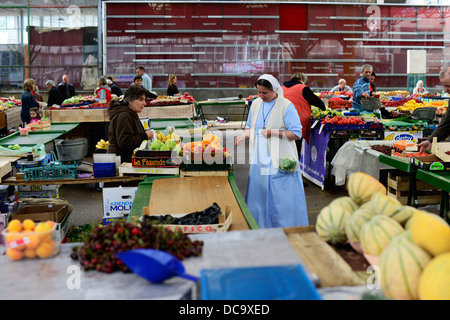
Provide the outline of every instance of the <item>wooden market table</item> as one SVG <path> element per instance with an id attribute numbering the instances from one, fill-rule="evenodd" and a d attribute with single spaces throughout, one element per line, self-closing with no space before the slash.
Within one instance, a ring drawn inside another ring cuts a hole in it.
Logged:
<path id="1" fill-rule="evenodd" d="M 449 208 L 449 197 L 448 195 L 450 191 L 450 171 L 445 170 L 443 171 L 430 171 L 421 169 L 417 169 L 416 176 L 417 180 L 425 181 L 429 184 L 434 186 L 442 190 L 441 195 L 440 212 L 440 216 L 450 223 Z"/>
<path id="2" fill-rule="evenodd" d="M 74 184 L 107 183 L 122 182 L 139 181 L 143 181 L 146 176 L 134 175 L 132 176 L 122 176 L 108 177 L 96 178 L 92 177 L 88 178 L 66 179 L 58 179 L 36 180 L 30 180 L 18 179 L 15 175 L 2 180 L 0 185 L 50 185 L 48 184 L 57 185 Z"/>
<path id="3" fill-rule="evenodd" d="M 195 211 L 202 210 L 210 206 L 213 202 L 217 202 L 221 208 L 225 209 L 225 204 L 230 204 L 232 209 L 232 221 L 229 231 L 240 230 L 258 229 L 259 227 L 250 212 L 236 184 L 234 172 L 229 172 L 228 176 L 223 177 L 211 176 L 211 179 L 221 178 L 220 188 L 224 195 L 219 199 L 211 198 L 212 193 L 205 189 L 205 185 L 193 183 L 189 190 L 179 188 L 177 184 L 181 182 L 191 181 L 195 182 L 199 178 L 205 178 L 205 176 L 200 177 L 184 176 L 186 177 L 174 176 L 165 176 L 149 177 L 139 184 L 130 213 L 127 219 L 129 222 L 133 221 L 133 217 L 139 219 L 143 214 L 143 208 L 149 206 L 150 213 L 161 214 L 163 210 L 173 213 L 189 213 Z M 157 195 L 162 195 L 160 199 L 153 198 L 150 200 L 153 193 Z M 161 202 L 158 205 L 155 201 Z M 159 182 L 160 179 L 165 181 Z"/>

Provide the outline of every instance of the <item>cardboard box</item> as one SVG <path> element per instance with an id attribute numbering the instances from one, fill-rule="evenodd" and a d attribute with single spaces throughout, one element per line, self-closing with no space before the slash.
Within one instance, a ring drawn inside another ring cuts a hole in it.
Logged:
<path id="1" fill-rule="evenodd" d="M 131 210 L 131 209 L 137 189 L 137 187 L 123 187 L 119 187 L 111 188 L 103 188 L 103 196 L 104 214 L 104 218 L 116 218 L 127 217 Z"/>
<path id="2" fill-rule="evenodd" d="M 62 242 L 66 235 L 69 228 L 68 222 L 69 218 L 68 205 L 28 205 L 23 207 L 19 210 L 11 215 L 11 219 L 17 219 L 23 221 L 26 219 L 30 219 L 37 223 L 38 222 L 44 222 L 49 220 L 53 221 L 57 223 L 56 230 L 56 239 L 58 242 Z"/>
<path id="3" fill-rule="evenodd" d="M 410 162 L 411 160 L 411 163 L 420 168 L 424 170 L 437 171 L 441 171 L 446 170 L 450 168 L 450 162 L 445 162 L 434 154 L 432 154 L 428 156 L 416 157 L 411 157 Z"/>
<path id="4" fill-rule="evenodd" d="M 28 192 L 45 191 L 55 191 L 61 186 L 59 185 L 43 185 L 38 184 L 34 185 L 20 185 L 16 186 L 16 191 L 22 192 L 24 191 Z"/>
<path id="5" fill-rule="evenodd" d="M 59 188 L 58 188 L 54 190 L 31 191 L 16 191 L 15 193 L 15 197 L 16 195 L 17 199 L 24 198 L 59 198 Z"/>

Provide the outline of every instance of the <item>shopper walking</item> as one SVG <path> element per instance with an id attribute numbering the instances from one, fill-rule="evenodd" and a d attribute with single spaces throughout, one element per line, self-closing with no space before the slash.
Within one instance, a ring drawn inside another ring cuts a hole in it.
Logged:
<path id="1" fill-rule="evenodd" d="M 368 64 L 362 65 L 362 77 L 356 81 L 353 86 L 353 90 L 352 107 L 355 111 L 360 112 L 364 109 L 362 109 L 361 99 L 369 98 L 370 96 L 371 89 L 370 85 L 371 77 L 373 71 L 373 67 Z"/>
<path id="2" fill-rule="evenodd" d="M 265 74 L 258 78 L 255 84 L 259 97 L 252 102 L 252 106 L 249 112 L 244 134 L 235 138 L 235 145 L 239 145 L 249 139 L 250 169 L 245 200 L 250 211 L 258 224 L 262 228 L 298 226 L 304 226 L 309 224 L 302 178 L 300 170 L 288 173 L 278 170 L 280 162 L 280 151 L 272 148 L 283 139 L 296 155 L 297 153 L 294 140 L 300 139 L 302 127 L 298 114 L 293 104 L 283 97 L 283 91 L 277 79 L 271 75 Z"/>

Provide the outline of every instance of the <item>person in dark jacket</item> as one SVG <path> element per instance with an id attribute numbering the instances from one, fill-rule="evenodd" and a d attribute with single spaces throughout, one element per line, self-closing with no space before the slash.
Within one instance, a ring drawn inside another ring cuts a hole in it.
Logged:
<path id="1" fill-rule="evenodd" d="M 312 104 L 322 110 L 327 110 L 322 100 L 306 85 L 307 78 L 304 73 L 294 73 L 288 82 L 284 82 L 282 89 L 283 89 L 284 97 L 293 103 L 299 115 L 302 126 L 302 139 L 296 141 L 297 149 L 300 158 L 302 141 L 303 139 L 309 144 L 309 136 L 311 124 L 310 125 L 311 109 Z"/>
<path id="2" fill-rule="evenodd" d="M 436 137 L 438 142 L 446 141 L 450 134 L 450 111 L 446 111 L 440 122 L 429 137 L 425 141 L 421 142 L 418 146 L 420 152 L 425 152 L 431 149 L 434 136 Z M 450 64 L 446 63 L 441 70 L 439 77 L 441 85 L 443 86 L 446 93 L 450 93 Z"/>
<path id="3" fill-rule="evenodd" d="M 31 108 L 38 108 L 44 105 L 43 104 L 42 102 L 38 102 L 31 92 L 33 89 L 35 84 L 35 80 L 31 78 L 29 78 L 24 81 L 23 88 L 24 90 L 22 94 L 21 101 L 22 104 L 21 109 L 21 122 L 22 120 L 24 126 L 26 125 L 24 124 L 29 124 L 31 120 L 30 111 Z"/>
<path id="4" fill-rule="evenodd" d="M 66 99 L 68 99 L 76 95 L 75 91 L 74 86 L 73 84 L 69 82 L 69 79 L 67 75 L 63 75 L 62 80 L 62 82 L 58 85 L 58 89 L 62 98 L 63 102 Z"/>
<path id="5" fill-rule="evenodd" d="M 169 76 L 169 78 L 167 90 L 167 95 L 170 96 L 179 96 L 180 94 L 180 93 L 177 87 L 177 76 L 172 74 L 172 75 Z"/>
<path id="6" fill-rule="evenodd" d="M 115 100 L 111 103 L 109 112 L 110 116 L 110 123 L 108 133 L 109 146 L 106 153 L 114 153 L 121 157 L 121 162 L 130 162 L 134 151 L 145 140 L 151 140 L 154 135 L 154 130 L 149 130 L 145 131 L 138 114 L 144 110 L 145 102 L 148 91 L 144 88 L 140 86 L 132 86 L 125 92 L 123 100 Z"/>
<path id="7" fill-rule="evenodd" d="M 63 101 L 60 94 L 59 90 L 55 87 L 55 85 L 54 81 L 50 80 L 47 80 L 45 84 L 47 89 L 49 90 L 48 96 L 47 107 L 50 107 L 54 105 L 61 105 L 62 101 Z"/>
<path id="8" fill-rule="evenodd" d="M 108 78 L 107 80 L 107 84 L 110 88 L 111 89 L 111 93 L 114 94 L 118 97 L 122 96 L 123 94 L 123 93 L 119 86 L 116 85 L 112 80 Z"/>

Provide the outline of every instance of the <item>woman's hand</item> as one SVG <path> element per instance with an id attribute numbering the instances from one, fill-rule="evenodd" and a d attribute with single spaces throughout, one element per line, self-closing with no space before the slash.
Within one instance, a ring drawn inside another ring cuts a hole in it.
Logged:
<path id="1" fill-rule="evenodd" d="M 235 146 L 239 145 L 240 144 L 244 141 L 248 139 L 249 137 L 250 130 L 249 129 L 245 129 L 244 133 L 242 135 L 235 137 Z"/>
<path id="2" fill-rule="evenodd" d="M 152 130 L 147 130 L 146 133 L 149 141 L 150 140 L 154 137 L 154 131 Z"/>

